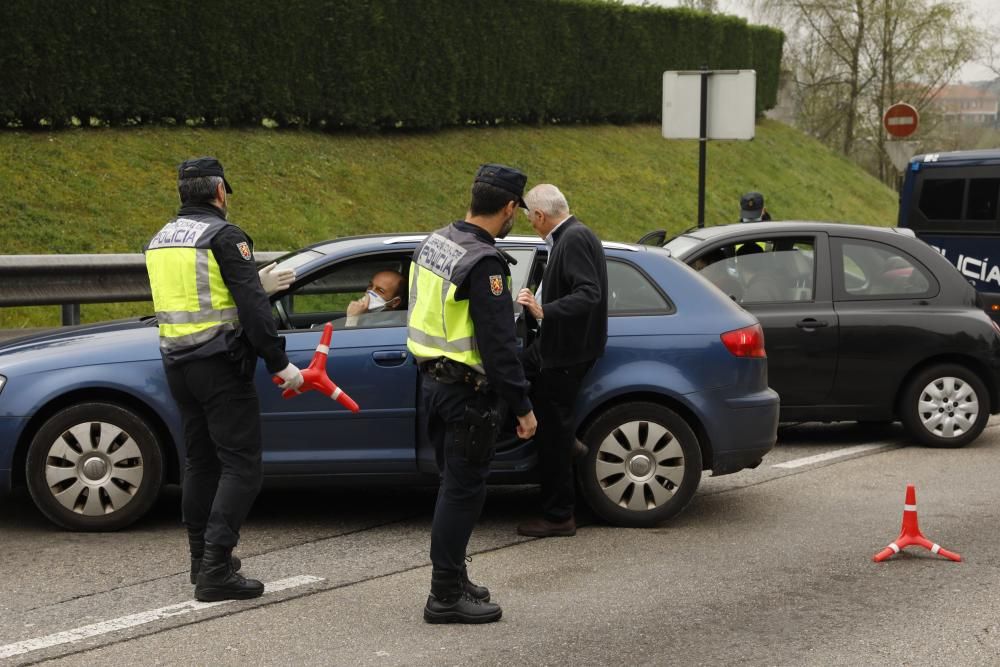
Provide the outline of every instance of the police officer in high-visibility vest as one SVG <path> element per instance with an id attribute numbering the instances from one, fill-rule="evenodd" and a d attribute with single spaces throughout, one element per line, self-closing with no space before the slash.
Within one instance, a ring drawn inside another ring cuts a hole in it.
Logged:
<path id="1" fill-rule="evenodd" d="M 430 554 L 433 567 L 430 595 L 424 609 L 424 620 L 433 623 L 481 623 L 500 619 L 501 607 L 491 602 L 488 588 L 471 583 L 466 568 L 466 548 L 486 496 L 485 481 L 493 455 L 498 428 L 500 400 L 505 402 L 517 418 L 517 435 L 525 440 L 533 435 L 537 425 L 528 394 L 529 386 L 517 355 L 509 265 L 494 243 L 511 231 L 518 206 L 523 207 L 522 195 L 527 176 L 514 168 L 487 163 L 476 172 L 467 217 L 431 234 L 414 252 L 410 275 L 408 346 L 421 368 L 421 422 L 436 451 L 442 475 L 433 519 Z"/>
<path id="2" fill-rule="evenodd" d="M 183 520 L 187 528 L 191 558 L 191 578 L 198 601 L 254 598 L 263 594 L 263 583 L 239 575 L 240 561 L 231 554 L 239 539 L 240 528 L 260 488 L 262 479 L 260 411 L 253 380 L 258 355 L 264 359 L 268 371 L 284 379 L 281 388 L 298 388 L 304 382 L 300 370 L 290 363 L 284 351 L 284 339 L 278 336 L 267 294 L 289 287 L 295 276 L 290 272 L 273 272 L 273 264 L 257 272 L 252 241 L 242 230 L 226 221 L 228 197 L 232 190 L 217 159 L 204 156 L 181 163 L 177 180 L 181 204 L 178 214 L 147 243 L 145 257 L 159 329 L 160 350 L 170 390 L 182 415 L 186 454 L 182 499 Z"/>

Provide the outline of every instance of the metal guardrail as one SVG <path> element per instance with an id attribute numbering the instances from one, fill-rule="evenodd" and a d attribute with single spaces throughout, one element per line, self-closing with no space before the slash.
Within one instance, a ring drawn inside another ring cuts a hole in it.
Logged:
<path id="1" fill-rule="evenodd" d="M 79 324 L 80 303 L 110 303 L 152 300 L 143 254 L 81 254 L 76 255 L 0 255 L 0 307 L 25 306 L 62 305 L 62 325 Z M 263 265 L 287 253 L 284 252 L 258 252 L 254 254 L 259 265 Z"/>

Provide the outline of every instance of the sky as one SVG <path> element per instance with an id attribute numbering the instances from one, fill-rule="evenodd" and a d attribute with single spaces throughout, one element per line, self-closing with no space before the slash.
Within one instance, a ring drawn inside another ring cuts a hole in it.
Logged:
<path id="1" fill-rule="evenodd" d="M 1000 16 L 997 11 L 998 0 L 955 0 L 969 8 L 972 13 L 978 18 L 981 25 L 991 26 L 1000 33 Z M 958 80 L 964 82 L 995 79 L 996 75 L 983 64 L 973 62 L 966 65 L 959 73 Z M 749 3 L 744 0 L 719 0 L 720 9 L 725 13 L 741 16 L 756 23 L 747 8 Z M 680 4 L 679 0 L 625 0 L 626 4 L 652 4 L 666 6 L 675 6 Z"/>

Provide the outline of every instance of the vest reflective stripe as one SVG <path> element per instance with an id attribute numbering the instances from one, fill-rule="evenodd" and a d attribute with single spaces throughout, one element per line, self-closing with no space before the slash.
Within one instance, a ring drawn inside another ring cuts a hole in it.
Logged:
<path id="1" fill-rule="evenodd" d="M 202 345 L 225 331 L 236 329 L 238 318 L 236 304 L 223 279 L 220 268 L 209 245 L 214 235 L 227 224 L 223 219 L 207 217 L 171 221 L 155 237 L 146 253 L 146 262 L 154 304 L 158 320 L 161 349 L 168 352 Z M 196 233 L 185 234 L 188 229 L 195 229 Z"/>
<path id="2" fill-rule="evenodd" d="M 156 316 L 159 323 L 164 324 L 190 324 L 210 322 L 217 322 L 238 319 L 238 312 L 236 308 L 222 310 L 212 309 L 211 310 L 195 312 L 184 311 L 162 312 L 156 312 Z"/>
<path id="3" fill-rule="evenodd" d="M 191 334 L 166 337 L 161 335 L 159 346 L 161 350 L 168 351 L 172 351 L 199 346 L 211 340 L 222 332 L 235 329 L 235 322 L 224 322 L 215 325 L 208 329 L 201 330 Z"/>

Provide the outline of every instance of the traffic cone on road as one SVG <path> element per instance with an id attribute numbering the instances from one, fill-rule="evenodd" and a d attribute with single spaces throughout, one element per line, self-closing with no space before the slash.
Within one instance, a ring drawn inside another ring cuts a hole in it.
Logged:
<path id="1" fill-rule="evenodd" d="M 924 537 L 919 528 L 916 508 L 915 487 L 912 483 L 906 486 L 906 492 L 901 532 L 898 538 L 873 557 L 874 562 L 882 562 L 908 546 L 913 545 L 921 546 L 936 554 L 943 556 L 953 561 L 959 562 L 963 559 L 959 554 L 946 550 Z"/>

